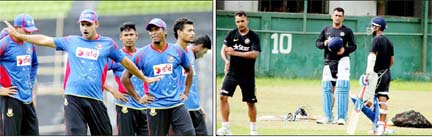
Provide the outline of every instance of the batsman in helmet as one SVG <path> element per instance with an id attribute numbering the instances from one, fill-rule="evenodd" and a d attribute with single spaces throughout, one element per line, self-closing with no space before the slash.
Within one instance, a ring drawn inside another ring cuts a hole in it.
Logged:
<path id="1" fill-rule="evenodd" d="M 374 17 L 370 23 L 370 27 L 367 28 L 367 32 L 369 35 L 373 34 L 373 37 L 367 61 L 366 74 L 365 76 L 368 82 L 369 87 L 366 91 L 364 100 L 366 101 L 361 109 L 364 114 L 374 123 L 373 130 L 376 135 L 384 135 L 387 129 L 386 126 L 386 118 L 388 111 L 388 107 L 387 102 L 389 98 L 389 87 L 391 79 L 390 67 L 395 63 L 394 54 L 394 50 L 392 42 L 384 35 L 384 31 L 387 27 L 385 19 L 382 17 Z M 357 101 L 354 98 L 353 101 Z"/>
<path id="2" fill-rule="evenodd" d="M 349 84 L 350 70 L 350 61 L 349 54 L 356 50 L 356 46 L 353 33 L 351 29 L 342 24 L 344 19 L 344 9 L 339 7 L 338 7 L 333 10 L 333 13 L 331 17 L 333 21 L 331 25 L 324 27 L 316 41 L 317 48 L 324 50 L 324 66 L 322 80 L 322 93 L 324 118 L 317 121 L 318 124 L 331 123 L 334 121 L 332 120 L 337 120 L 338 125 L 344 125 L 347 118 L 348 106 L 350 83 Z M 333 94 L 336 90 L 338 114 L 336 119 L 333 116 L 332 110 L 334 105 L 335 98 Z"/>

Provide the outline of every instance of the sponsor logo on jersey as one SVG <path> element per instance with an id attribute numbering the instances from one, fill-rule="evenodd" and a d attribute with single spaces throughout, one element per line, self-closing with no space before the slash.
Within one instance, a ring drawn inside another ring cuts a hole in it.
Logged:
<path id="1" fill-rule="evenodd" d="M 173 72 L 173 65 L 171 64 L 161 64 L 157 65 L 154 65 L 153 68 L 154 74 L 155 76 L 167 74 L 172 74 Z"/>
<path id="2" fill-rule="evenodd" d="M 340 36 L 342 37 L 346 35 L 345 34 L 344 32 L 340 32 Z"/>
<path id="3" fill-rule="evenodd" d="M 31 65 L 31 59 L 30 55 L 21 55 L 16 57 L 17 62 L 17 66 L 27 66 Z"/>
<path id="4" fill-rule="evenodd" d="M 79 47 L 76 50 L 76 56 L 80 58 L 90 59 L 93 60 L 97 60 L 97 59 L 99 55 L 99 50 L 92 49 Z"/>
<path id="5" fill-rule="evenodd" d="M 250 39 L 248 38 L 247 37 L 244 41 L 245 44 L 249 44 L 250 43 Z"/>
<path id="6" fill-rule="evenodd" d="M 233 46 L 234 50 L 247 51 L 249 51 L 250 47 L 246 47 L 242 45 L 238 44 L 236 44 Z"/>
<path id="7" fill-rule="evenodd" d="M 233 42 L 237 42 L 239 39 L 234 38 L 233 41 Z"/>

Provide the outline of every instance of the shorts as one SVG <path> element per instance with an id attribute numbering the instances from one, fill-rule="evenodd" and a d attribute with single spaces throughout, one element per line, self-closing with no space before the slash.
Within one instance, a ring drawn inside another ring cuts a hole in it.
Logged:
<path id="1" fill-rule="evenodd" d="M 337 61 L 330 61 L 329 64 L 329 66 L 332 78 L 335 79 L 337 79 L 338 67 L 339 62 Z M 331 81 L 332 85 L 332 86 L 336 86 L 336 81 L 331 80 L 333 81 Z"/>
<path id="2" fill-rule="evenodd" d="M 244 102 L 257 103 L 257 100 L 255 90 L 256 92 L 255 83 L 255 78 L 253 77 L 243 77 L 227 74 L 224 79 L 223 84 L 221 90 L 221 95 L 225 96 L 229 96 L 232 97 L 236 89 L 237 85 L 239 85 L 241 89 L 242 95 L 242 101 Z"/>
<path id="3" fill-rule="evenodd" d="M 388 95 L 389 91 L 389 87 L 391 79 L 391 77 L 390 70 L 389 70 L 384 73 L 383 72 L 385 71 L 380 71 L 378 72 L 379 76 L 381 76 L 378 80 L 378 85 L 375 91 L 375 95 L 378 97 L 382 96 L 387 98 L 387 100 L 389 100 L 389 96 Z"/>
<path id="4" fill-rule="evenodd" d="M 74 135 L 87 136 L 87 124 L 89 128 L 91 135 L 112 135 L 112 129 L 110 121 L 108 116 L 106 107 L 102 101 L 88 98 L 81 97 L 70 95 L 65 95 L 64 109 L 65 111 L 65 121 L 66 135 Z"/>
<path id="5" fill-rule="evenodd" d="M 117 135 L 122 136 L 149 136 L 148 132 L 147 119 L 146 114 L 146 110 L 140 110 L 129 108 L 125 106 L 122 106 L 116 105 L 117 121 Z"/>
<path id="6" fill-rule="evenodd" d="M 24 135 L 37 136 L 39 135 L 39 130 L 38 121 L 35 109 L 33 103 L 27 104 L 26 104 L 21 101 L 11 97 L 7 96 L 0 96 L 1 103 L 0 106 L 1 115 L 0 120 L 1 124 L 0 125 L 1 126 L 0 133 L 1 136 L 20 136 Z"/>
<path id="7" fill-rule="evenodd" d="M 206 125 L 204 116 L 203 115 L 201 111 L 199 110 L 195 110 L 193 111 L 189 111 L 190 116 L 192 120 L 194 128 L 195 128 L 196 135 L 199 136 L 207 136 L 208 134 Z"/>
<path id="8" fill-rule="evenodd" d="M 155 109 L 153 108 L 147 109 L 147 117 L 149 128 L 149 135 L 152 136 L 163 136 L 168 135 L 169 130 L 171 125 L 175 136 L 195 136 L 195 130 L 190 116 L 184 105 L 180 105 L 172 108 L 162 109 Z"/>

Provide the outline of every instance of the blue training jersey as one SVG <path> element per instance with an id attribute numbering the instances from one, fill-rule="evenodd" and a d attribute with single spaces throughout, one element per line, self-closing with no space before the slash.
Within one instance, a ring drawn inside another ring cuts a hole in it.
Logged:
<path id="1" fill-rule="evenodd" d="M 115 80 L 118 86 L 118 90 L 123 94 L 127 94 L 127 91 L 122 83 L 120 79 L 124 70 L 123 66 L 119 63 L 115 63 L 115 62 L 111 60 L 111 61 L 108 65 L 108 70 L 112 70 L 114 74 Z M 131 79 L 132 84 L 135 90 L 140 98 L 143 97 L 148 88 L 147 86 L 142 80 L 135 76 L 132 76 Z M 140 103 L 131 96 L 127 95 L 128 102 L 124 102 L 120 100 L 116 99 L 114 104 L 121 106 L 126 106 L 130 108 L 137 109 L 145 109 L 145 105 Z M 121 53 L 130 59 L 132 59 L 133 55 L 133 54 L 128 52 L 125 48 L 121 48 Z"/>
<path id="2" fill-rule="evenodd" d="M 190 64 L 188 60 L 184 50 L 180 47 L 174 44 L 166 44 L 166 47 L 161 51 L 157 50 L 152 44 L 146 46 L 139 51 L 134 56 L 132 60 L 143 73 L 144 75 L 149 77 L 164 76 L 161 80 L 147 85 L 149 88 L 148 92 L 155 97 L 154 101 L 147 105 L 148 108 L 155 108 L 159 109 L 170 108 L 183 104 L 183 102 L 180 97 L 180 94 L 185 92 L 181 90 L 182 86 L 182 67 L 189 67 Z"/>
<path id="3" fill-rule="evenodd" d="M 193 78 L 191 87 L 189 93 L 188 98 L 185 102 L 185 105 L 187 109 L 191 111 L 195 110 L 199 110 L 200 108 L 200 101 L 198 89 L 198 81 L 195 63 L 195 56 L 193 52 L 193 51 L 188 48 L 187 47 L 186 54 L 191 64 L 193 69 L 194 75 L 193 73 Z M 186 81 L 186 77 L 184 73 L 185 79 Z"/>
<path id="4" fill-rule="evenodd" d="M 34 85 L 36 77 L 38 66 L 38 62 L 36 53 L 35 46 L 29 43 L 25 42 L 18 42 L 9 36 L 9 35 L 0 40 L 0 87 L 4 87 L 17 86 L 17 94 L 11 96 L 25 103 L 32 103 L 32 89 Z"/>
<path id="5" fill-rule="evenodd" d="M 64 51 L 68 53 L 68 58 L 66 66 L 66 70 L 64 83 L 65 93 L 67 95 L 72 95 L 81 97 L 90 98 L 102 101 L 103 96 L 102 92 L 104 83 L 106 78 L 108 67 L 109 58 L 116 62 L 120 62 L 124 56 L 120 51 L 116 44 L 112 39 L 108 37 L 104 37 L 99 35 L 95 40 L 88 40 L 80 36 L 73 35 L 71 36 L 54 38 L 54 42 L 56 46 L 56 50 Z"/>

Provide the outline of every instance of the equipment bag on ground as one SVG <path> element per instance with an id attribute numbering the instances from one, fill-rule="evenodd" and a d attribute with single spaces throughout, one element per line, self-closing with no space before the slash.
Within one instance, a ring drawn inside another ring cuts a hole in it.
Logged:
<path id="1" fill-rule="evenodd" d="M 409 110 L 411 111 L 408 111 L 397 114 L 391 119 L 394 125 L 400 127 L 406 127 L 425 128 L 432 128 L 432 124 L 420 113 L 413 110 Z"/>

